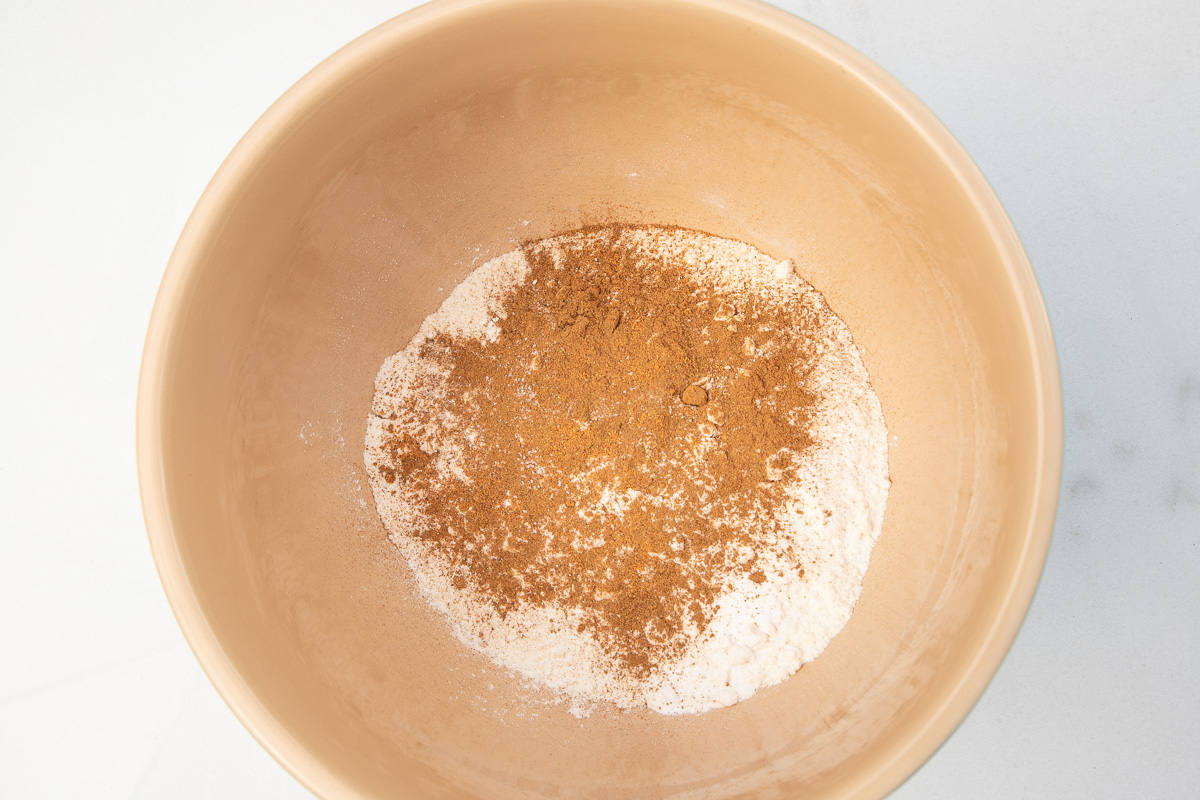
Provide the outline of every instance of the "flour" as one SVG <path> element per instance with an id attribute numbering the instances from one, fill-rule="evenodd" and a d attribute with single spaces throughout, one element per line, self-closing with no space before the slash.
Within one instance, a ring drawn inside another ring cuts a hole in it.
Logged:
<path id="1" fill-rule="evenodd" d="M 880 530 L 888 491 L 886 433 L 881 407 L 847 327 L 799 275 L 792 260 L 776 261 L 748 245 L 691 231 L 650 227 L 621 229 L 617 240 L 663 263 L 678 264 L 691 282 L 723 300 L 714 319 L 737 319 L 740 305 L 753 302 L 820 321 L 799 343 L 799 328 L 745 338 L 743 350 L 749 360 L 804 346 L 809 354 L 801 381 L 814 399 L 810 444 L 794 450 L 784 447 L 766 459 L 764 477 L 778 486 L 779 503 L 760 511 L 769 521 L 717 577 L 720 590 L 702 624 L 684 621 L 675 637 L 681 644 L 640 674 L 622 668 L 589 628 L 585 609 L 562 603 L 518 603 L 500 613 L 433 541 L 415 534 L 430 523 L 430 491 L 405 482 L 404 470 L 416 468 L 397 456 L 394 440 L 398 433 L 421 446 L 411 454 L 443 482 L 469 483 L 480 442 L 469 413 L 445 393 L 452 365 L 429 354 L 444 339 L 496 344 L 507 313 L 506 303 L 532 274 L 525 250 L 517 250 L 486 262 L 456 287 L 405 348 L 386 360 L 380 370 L 363 454 L 378 512 L 409 563 L 424 597 L 445 615 L 456 638 L 531 681 L 567 696 L 575 713 L 585 714 L 591 702 L 608 701 L 625 708 L 644 706 L 664 714 L 697 713 L 745 700 L 761 688 L 782 681 L 820 654 L 849 620 Z M 579 517 L 620 523 L 633 503 L 649 501 L 645 493 L 599 480 L 612 465 L 601 452 L 586 473 L 548 477 L 579 488 Z M 705 465 L 720 441 L 720 409 L 708 405 L 683 460 L 703 483 Z M 597 233 L 584 231 L 537 244 L 561 265 L 565 246 Z M 720 391 L 728 377 L 719 372 L 697 380 L 696 398 Z M 712 515 L 711 525 L 747 526 L 749 518 L 725 519 Z M 574 550 L 605 546 L 603 534 L 596 541 L 571 541 Z M 670 550 L 686 557 L 684 536 Z M 650 498 L 663 507 L 671 507 L 672 497 Z M 753 571 L 735 568 L 738 560 L 753 564 Z M 646 640 L 656 643 L 656 632 L 647 627 Z"/>

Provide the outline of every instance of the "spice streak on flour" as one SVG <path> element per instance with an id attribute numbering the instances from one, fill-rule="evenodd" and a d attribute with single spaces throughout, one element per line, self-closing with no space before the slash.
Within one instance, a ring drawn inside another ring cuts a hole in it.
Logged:
<path id="1" fill-rule="evenodd" d="M 457 638 L 504 666 L 569 697 L 578 714 L 595 700 L 671 714 L 696 713 L 746 699 L 759 688 L 783 680 L 820 653 L 850 617 L 881 525 L 888 488 L 886 434 L 881 409 L 848 329 L 787 261 L 775 261 L 748 245 L 681 228 L 618 225 L 590 228 L 532 243 L 485 263 L 457 287 L 405 348 L 385 361 L 378 376 L 363 456 L 379 514 L 431 604 L 445 614 Z"/>

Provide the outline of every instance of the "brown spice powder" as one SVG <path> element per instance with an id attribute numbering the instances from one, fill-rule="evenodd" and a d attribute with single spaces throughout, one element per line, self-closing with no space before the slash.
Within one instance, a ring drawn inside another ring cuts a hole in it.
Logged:
<path id="1" fill-rule="evenodd" d="M 696 283 L 681 258 L 659 260 L 628 244 L 625 225 L 583 230 L 552 247 L 536 242 L 524 246 L 530 275 L 506 300 L 499 336 L 491 343 L 440 335 L 425 343 L 421 356 L 438 360 L 448 371 L 444 411 L 468 422 L 474 436 L 465 464 L 466 481 L 437 473 L 432 456 L 398 426 L 387 426 L 386 462 L 376 465 L 384 481 L 423 500 L 426 523 L 411 531 L 454 565 L 454 587 L 475 590 L 503 616 L 522 604 L 580 609 L 585 630 L 633 677 L 641 677 L 682 650 L 711 620 L 719 594 L 732 575 L 743 573 L 757 583 L 766 578 L 755 566 L 755 543 L 778 526 L 772 511 L 785 499 L 779 481 L 790 474 L 810 440 L 808 411 L 815 401 L 803 384 L 809 353 L 805 328 L 817 326 L 816 317 Z"/>

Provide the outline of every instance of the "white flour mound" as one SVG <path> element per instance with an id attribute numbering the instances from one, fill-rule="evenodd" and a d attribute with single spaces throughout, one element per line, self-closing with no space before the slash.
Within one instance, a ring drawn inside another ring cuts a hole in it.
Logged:
<path id="1" fill-rule="evenodd" d="M 820 313 L 818 355 L 804 381 L 817 400 L 811 412 L 813 444 L 803 450 L 799 467 L 785 482 L 786 502 L 775 510 L 780 532 L 761 540 L 756 565 L 766 578 L 757 583 L 741 572 L 728 578 L 711 621 L 678 656 L 637 682 L 622 674 L 587 632 L 580 632 L 578 610 L 553 606 L 520 608 L 501 618 L 482 598 L 454 586 L 452 567 L 416 537 L 405 535 L 420 521 L 424 502 L 383 482 L 376 467 L 386 461 L 384 424 L 410 431 L 419 442 L 437 441 L 434 463 L 442 474 L 462 476 L 471 445 L 470 421 L 429 412 L 448 373 L 445 367 L 420 355 L 421 346 L 439 334 L 495 342 L 506 296 L 528 278 L 529 267 L 520 249 L 491 260 L 470 274 L 423 324 L 406 348 L 385 360 L 377 376 L 372 413 L 368 420 L 364 457 L 379 515 L 412 568 L 424 596 L 446 616 L 456 637 L 496 662 L 571 699 L 573 713 L 586 713 L 588 702 L 609 701 L 621 707 L 647 707 L 662 714 L 693 714 L 747 700 L 759 689 L 783 681 L 820 654 L 851 617 L 881 527 L 888 492 L 887 433 L 880 404 L 847 326 L 829 309 L 821 295 L 797 275 L 791 260 L 776 261 L 746 244 L 691 231 L 635 228 L 623 234 L 643 252 L 686 265 L 694 281 L 723 290 L 745 292 L 769 303 L 802 304 Z M 577 233 L 540 243 L 554 252 L 555 242 L 588 234 Z"/>

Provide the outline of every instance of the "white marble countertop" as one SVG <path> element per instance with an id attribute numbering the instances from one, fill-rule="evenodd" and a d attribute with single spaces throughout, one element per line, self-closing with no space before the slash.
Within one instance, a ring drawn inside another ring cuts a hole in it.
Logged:
<path id="1" fill-rule="evenodd" d="M 879 4 L 811 1 L 779 3 L 838 35 L 899 77 L 941 117 L 987 174 L 1025 241 L 1044 291 L 1060 349 L 1066 408 L 1066 464 L 1057 528 L 1039 592 L 1013 649 L 981 701 L 956 733 L 894 798 L 1168 798 L 1194 796 L 1200 783 L 1200 454 L 1200 148 L 1200 4 L 1159 3 L 906 0 Z M 342 44 L 412 4 L 405 2 L 255 2 L 47 4 L 18 0 L 0 5 L 0 343 L 4 424 L 0 434 L 0 798 L 310 798 L 243 729 L 201 673 L 167 608 L 144 538 L 134 468 L 134 396 L 141 346 L 154 294 L 174 240 L 212 172 L 254 119 L 302 74 Z"/>

